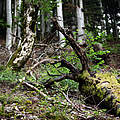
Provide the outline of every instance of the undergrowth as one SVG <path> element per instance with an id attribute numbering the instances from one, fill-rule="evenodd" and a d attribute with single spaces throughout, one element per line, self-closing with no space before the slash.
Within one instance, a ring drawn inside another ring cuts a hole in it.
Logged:
<path id="1" fill-rule="evenodd" d="M 59 72 L 54 69 L 50 68 L 49 64 L 47 65 L 48 69 L 45 68 L 43 71 L 44 75 L 44 77 L 43 76 L 36 81 L 33 77 L 26 75 L 26 73 L 22 72 L 17 73 L 8 68 L 1 71 L 0 72 L 0 78 L 1 76 L 0 83 L 1 88 L 0 93 L 0 114 L 1 118 L 7 118 L 17 120 L 21 119 L 28 120 L 35 120 L 39 119 L 44 120 L 77 120 L 83 118 L 89 118 L 93 117 L 97 118 L 101 115 L 105 115 L 104 110 L 100 110 L 89 107 L 90 111 L 83 106 L 86 106 L 84 102 L 84 96 L 80 97 L 78 89 L 78 84 L 73 81 L 67 80 L 65 80 L 59 83 L 55 83 L 52 87 L 51 89 L 47 89 L 42 85 L 43 79 L 45 82 L 45 79 L 49 79 L 49 76 L 48 78 L 44 78 L 47 74 L 47 71 L 46 73 L 44 72 L 49 70 L 49 74 L 59 74 Z M 22 77 L 26 77 L 25 81 L 32 84 L 41 91 L 45 93 L 47 97 L 51 97 L 55 100 L 54 101 L 50 101 L 43 97 L 37 92 L 27 87 L 22 85 L 18 80 L 24 78 Z M 9 85 L 7 84 L 2 84 L 2 82 L 6 82 L 8 83 L 9 80 Z M 71 102 L 71 103 L 66 99 L 65 94 L 68 98 Z M 63 72 L 68 72 L 68 70 L 64 71 L 63 69 Z M 13 86 L 13 81 L 14 83 L 17 82 Z M 58 66 L 60 65 L 56 65 L 56 67 Z"/>

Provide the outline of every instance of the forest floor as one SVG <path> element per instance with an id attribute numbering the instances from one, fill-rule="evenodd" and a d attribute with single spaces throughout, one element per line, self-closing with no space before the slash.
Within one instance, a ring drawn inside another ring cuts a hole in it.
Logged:
<path id="1" fill-rule="evenodd" d="M 97 105 L 92 105 L 85 103 L 85 99 L 77 89 L 71 90 L 67 85 L 68 89 L 67 90 L 61 86 L 57 85 L 53 86 L 53 88 L 47 89 L 40 85 L 39 82 L 34 81 L 34 82 L 29 81 L 25 81 L 27 82 L 34 86 L 47 95 L 46 97 L 41 96 L 38 91 L 36 91 L 27 86 L 21 84 L 21 82 L 18 82 L 18 78 L 20 81 L 21 77 L 21 76 L 17 75 L 18 74 L 13 74 L 11 70 L 3 71 L 1 69 L 3 68 L 0 68 L 0 118 L 2 120 L 120 120 L 120 118 L 113 115 L 111 115 L 106 112 L 108 112 L 107 110 L 98 108 Z M 119 61 L 120 59 L 120 55 L 118 54 L 111 54 L 110 57 L 111 60 L 110 65 L 113 69 L 120 70 L 120 65 Z M 3 47 L 1 45 L 0 52 L 0 65 L 5 65 L 7 62 L 9 58 L 9 54 L 7 50 Z M 41 49 L 37 48 L 35 48 L 33 52 L 32 57 L 27 63 L 27 67 L 29 67 L 31 60 L 39 58 L 41 54 Z M 49 52 L 50 48 L 47 48 L 43 53 L 50 54 L 46 52 Z M 53 98 L 53 102 L 47 98 Z M 24 76 L 25 75 L 22 75 L 23 80 Z M 35 64 L 34 63 L 32 60 L 32 64 Z M 65 87 L 67 86 L 62 86 Z"/>
<path id="2" fill-rule="evenodd" d="M 120 118 L 119 117 L 115 117 L 112 115 L 106 113 L 104 109 L 100 109 L 94 105 L 88 105 L 82 101 L 80 101 L 84 99 L 79 96 L 81 96 L 79 92 L 80 91 L 73 91 L 69 92 L 69 94 L 67 98 L 66 98 L 56 90 L 49 89 L 46 94 L 50 97 L 54 97 L 54 101 L 56 101 L 57 102 L 50 101 L 45 98 L 44 98 L 37 93 L 37 92 L 30 89 L 24 86 L 24 87 L 16 85 L 11 84 L 11 85 L 1 83 L 0 86 L 1 87 L 0 92 L 0 119 L 3 120 L 120 120 Z"/>

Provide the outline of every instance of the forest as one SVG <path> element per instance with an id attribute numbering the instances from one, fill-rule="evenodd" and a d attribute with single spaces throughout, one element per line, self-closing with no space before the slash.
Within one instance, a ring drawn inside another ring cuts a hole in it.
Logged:
<path id="1" fill-rule="evenodd" d="M 0 88 L 0 119 L 3 120 L 120 120 L 120 0 L 0 0 Z"/>

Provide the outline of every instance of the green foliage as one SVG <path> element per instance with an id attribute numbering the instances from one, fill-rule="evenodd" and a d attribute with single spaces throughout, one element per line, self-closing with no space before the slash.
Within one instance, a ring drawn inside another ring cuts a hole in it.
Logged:
<path id="1" fill-rule="evenodd" d="M 95 71 L 102 67 L 103 66 L 100 66 L 104 64 L 104 60 L 102 59 L 102 55 L 105 55 L 111 52 L 107 50 L 101 50 L 95 51 L 95 50 L 94 46 L 98 44 L 99 45 L 100 44 L 101 45 L 103 44 L 99 42 L 102 41 L 100 42 L 104 42 L 104 35 L 105 37 L 104 32 L 99 35 L 95 37 L 90 33 L 86 32 L 87 36 L 87 41 L 86 41 L 88 45 L 86 49 L 87 55 L 90 61 L 94 62 L 95 61 L 100 61 L 96 64 L 91 65 L 91 69 L 94 71 Z"/>
<path id="2" fill-rule="evenodd" d="M 107 42 L 115 40 L 114 39 L 114 38 L 112 34 L 110 34 L 106 36 L 105 37 L 107 41 Z"/>
<path id="3" fill-rule="evenodd" d="M 8 68 L 2 71 L 0 71 L 0 82 L 11 82 L 16 81 L 16 76 L 18 75 L 9 68 Z"/>
<path id="4" fill-rule="evenodd" d="M 34 86 L 38 88 L 39 90 L 44 92 L 47 96 L 47 97 L 51 97 L 55 100 L 51 102 L 47 100 L 46 97 L 44 97 L 40 96 L 37 92 L 24 88 L 23 87 L 21 83 L 19 83 L 9 91 L 5 93 L 0 94 L 0 103 L 2 103 L 0 106 L 0 116 L 8 117 L 9 119 L 12 115 L 14 118 L 14 119 L 18 119 L 22 118 L 22 117 L 18 115 L 26 114 L 27 112 L 27 114 L 36 116 L 42 120 L 78 120 L 77 115 L 72 113 L 71 111 L 75 112 L 77 113 L 67 101 L 63 93 L 65 93 L 71 95 L 78 92 L 74 91 L 73 90 L 76 90 L 78 84 L 74 82 L 71 80 L 65 80 L 59 83 L 55 83 L 52 90 L 50 89 L 45 89 L 45 88 L 40 86 L 40 81 L 41 83 L 43 79 L 48 80 L 46 79 L 53 78 L 53 80 L 55 76 L 49 76 L 48 73 L 53 75 L 58 74 L 60 75 L 62 71 L 62 73 L 69 73 L 69 70 L 65 68 L 60 68 L 60 63 L 56 64 L 55 66 L 48 63 L 47 65 L 42 65 L 39 71 L 40 72 L 42 76 L 40 78 Z M 21 78 L 23 77 L 23 73 L 19 73 L 19 74 L 12 71 L 8 68 L 1 71 L 0 72 L 5 74 L 4 75 L 3 78 L 6 77 L 5 71 L 7 74 L 10 74 L 10 79 L 16 79 Z M 83 111 L 82 111 L 86 116 L 85 115 L 86 118 L 90 116 L 96 117 L 101 115 L 104 111 L 105 110 L 97 110 L 89 111 L 83 108 Z M 36 81 L 31 77 L 24 74 L 28 82 L 32 82 L 34 84 Z M 72 100 L 71 96 L 70 99 L 73 103 L 75 103 L 74 98 Z M 34 102 L 34 98 L 38 98 L 38 101 Z M 11 78 L 11 74 L 13 73 L 14 74 L 13 78 Z M 68 93 L 72 90 L 73 91 L 73 93 Z M 18 109 L 20 114 L 17 114 Z M 78 100 L 77 98 L 78 102 L 81 102 Z"/>
<path id="5" fill-rule="evenodd" d="M 67 47 L 66 49 L 68 49 L 68 51 L 64 51 L 61 55 L 60 57 L 61 59 L 64 58 L 64 59 L 74 65 L 77 68 L 81 69 L 82 65 L 80 64 L 80 61 L 79 59 L 75 53 L 72 49 L 71 47 Z M 70 50 L 70 51 L 69 51 Z"/>
<path id="6" fill-rule="evenodd" d="M 40 102 L 40 106 L 41 106 L 40 110 L 42 111 L 40 115 L 40 119 L 41 118 L 48 120 L 70 120 L 70 114 L 67 114 L 69 108 L 66 103 L 66 105 L 64 105 L 62 104 L 61 97 L 60 98 L 57 94 L 55 98 L 55 99 L 60 102 L 54 103 L 53 104 L 55 105 L 53 105 L 47 101 L 43 100 Z"/>
<path id="7" fill-rule="evenodd" d="M 3 83 L 13 83 L 17 82 L 18 79 L 23 77 L 24 73 L 23 75 L 23 72 L 19 72 L 19 73 L 14 71 L 13 72 L 11 68 L 6 68 L 5 70 L 5 67 L 0 66 L 1 70 L 0 71 L 0 82 Z"/>
<path id="8" fill-rule="evenodd" d="M 69 70 L 67 68 L 63 67 L 58 67 L 62 64 L 58 63 L 54 65 L 51 65 L 49 62 L 47 65 L 43 66 L 41 66 L 43 72 L 41 73 L 40 71 L 40 76 L 41 76 L 38 81 L 43 82 L 44 82 L 49 79 L 54 79 L 58 77 L 62 74 L 63 74 L 69 73 Z M 70 80 L 66 79 L 58 83 L 55 84 L 59 86 L 59 88 L 61 88 L 63 90 L 67 90 L 68 88 L 73 90 L 77 89 L 78 85 L 78 83 L 77 83 L 72 80 Z"/>

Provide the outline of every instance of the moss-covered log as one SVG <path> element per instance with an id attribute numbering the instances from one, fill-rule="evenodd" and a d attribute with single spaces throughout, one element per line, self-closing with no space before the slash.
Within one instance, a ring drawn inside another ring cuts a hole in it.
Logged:
<path id="1" fill-rule="evenodd" d="M 117 115 L 120 116 L 120 85 L 117 80 L 114 74 L 108 72 L 104 73 L 97 73 L 94 75 L 92 75 L 90 69 L 89 70 L 88 60 L 86 54 L 74 39 L 69 31 L 70 30 L 66 31 L 58 24 L 56 19 L 53 19 L 53 23 L 56 29 L 62 33 L 66 38 L 69 42 L 70 45 L 73 49 L 77 55 L 81 62 L 82 66 L 82 70 L 79 70 L 79 67 L 78 70 L 74 71 L 73 70 L 69 77 L 69 75 L 61 77 L 56 80 L 55 78 L 55 82 L 56 81 L 62 80 L 64 77 L 68 79 L 71 79 L 77 82 L 79 82 L 79 89 L 83 95 L 87 96 L 87 97 L 90 102 L 93 101 L 94 101 L 94 104 L 98 105 L 96 106 L 101 106 L 105 108 L 110 112 L 112 112 Z M 54 80 L 49 80 L 47 85 L 49 86 L 50 85 L 54 83 Z M 70 65 L 73 67 L 69 68 L 65 65 L 63 66 L 66 67 L 71 70 L 72 69 L 74 69 L 74 66 Z M 66 63 L 68 62 L 64 62 L 64 64 Z M 62 61 L 61 64 L 63 64 Z M 88 97 L 91 96 L 93 97 Z"/>
<path id="2" fill-rule="evenodd" d="M 97 72 L 96 77 L 91 77 L 89 73 L 86 71 L 84 71 L 81 75 L 80 73 L 79 80 L 79 89 L 87 98 L 88 96 L 88 101 L 93 103 L 94 104 L 98 104 L 96 105 L 104 108 L 105 108 L 110 112 L 119 116 L 120 116 L 120 85 L 117 80 L 114 74 L 108 72 L 104 73 L 98 73 Z M 89 97 L 90 96 L 92 97 Z"/>

